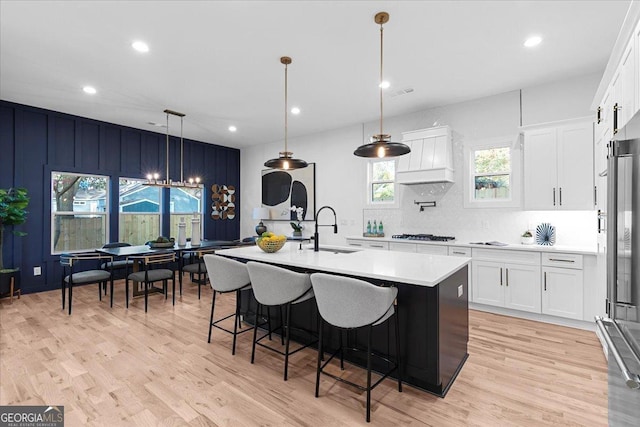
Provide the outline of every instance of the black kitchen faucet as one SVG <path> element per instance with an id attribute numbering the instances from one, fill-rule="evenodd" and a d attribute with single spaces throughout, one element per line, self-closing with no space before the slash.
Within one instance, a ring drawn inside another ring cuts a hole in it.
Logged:
<path id="1" fill-rule="evenodd" d="M 334 234 L 337 234 L 338 230 L 337 220 L 337 216 L 335 211 L 331 206 L 325 205 L 317 210 L 315 217 L 315 221 L 314 244 L 314 251 L 317 252 L 319 251 L 319 239 L 318 226 L 334 226 Z M 324 208 L 329 209 L 333 212 L 334 218 L 334 224 L 332 225 L 327 224 L 323 225 L 318 224 L 318 217 L 320 213 Z"/>

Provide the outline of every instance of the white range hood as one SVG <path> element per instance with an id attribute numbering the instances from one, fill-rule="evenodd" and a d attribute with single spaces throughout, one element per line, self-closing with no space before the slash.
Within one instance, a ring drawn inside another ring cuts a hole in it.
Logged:
<path id="1" fill-rule="evenodd" d="M 441 126 L 407 132 L 403 132 L 402 142 L 410 146 L 411 150 L 409 154 L 399 157 L 396 178 L 397 183 L 406 185 L 415 184 L 445 182 L 454 182 L 451 129 L 447 126 Z"/>

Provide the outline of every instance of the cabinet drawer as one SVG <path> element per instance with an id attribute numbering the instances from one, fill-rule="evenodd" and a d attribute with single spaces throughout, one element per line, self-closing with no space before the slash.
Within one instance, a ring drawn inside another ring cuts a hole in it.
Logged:
<path id="1" fill-rule="evenodd" d="M 529 265 L 540 265 L 540 254 L 536 252 L 532 252 L 516 250 L 509 250 L 472 248 L 472 258 L 477 259 L 504 262 Z"/>
<path id="2" fill-rule="evenodd" d="M 435 255 L 448 255 L 448 251 L 447 246 L 427 245 L 421 244 L 417 244 L 417 252 L 420 253 Z"/>
<path id="3" fill-rule="evenodd" d="M 463 247 L 451 246 L 449 247 L 448 248 L 448 255 L 451 256 L 456 256 L 471 257 L 471 248 L 467 247 Z"/>
<path id="4" fill-rule="evenodd" d="M 393 251 L 408 252 L 416 252 L 416 244 L 414 243 L 389 242 L 389 250 Z"/>
<path id="5" fill-rule="evenodd" d="M 542 266 L 550 266 L 566 268 L 577 269 L 583 269 L 583 256 L 578 254 L 558 253 L 542 253 Z"/>
<path id="6" fill-rule="evenodd" d="M 365 242 L 364 243 L 364 247 L 368 249 L 383 250 L 389 250 L 389 243 L 387 242 L 371 242 L 367 241 Z"/>

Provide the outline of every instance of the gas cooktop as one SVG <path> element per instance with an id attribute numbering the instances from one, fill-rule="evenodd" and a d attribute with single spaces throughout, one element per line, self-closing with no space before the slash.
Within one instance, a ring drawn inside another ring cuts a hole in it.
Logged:
<path id="1" fill-rule="evenodd" d="M 397 235 L 393 235 L 392 238 L 397 239 L 413 240 L 428 241 L 445 241 L 455 240 L 455 237 L 451 236 L 439 236 L 431 234 L 401 234 Z"/>

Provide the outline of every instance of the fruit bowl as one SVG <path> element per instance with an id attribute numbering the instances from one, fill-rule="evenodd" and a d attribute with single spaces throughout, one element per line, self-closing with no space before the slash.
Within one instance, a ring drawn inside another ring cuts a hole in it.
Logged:
<path id="1" fill-rule="evenodd" d="M 276 252 L 282 248 L 286 242 L 286 238 L 282 239 L 277 239 L 261 237 L 262 238 L 258 238 L 256 242 L 258 247 L 264 251 L 268 253 L 272 253 Z"/>

